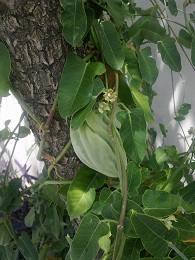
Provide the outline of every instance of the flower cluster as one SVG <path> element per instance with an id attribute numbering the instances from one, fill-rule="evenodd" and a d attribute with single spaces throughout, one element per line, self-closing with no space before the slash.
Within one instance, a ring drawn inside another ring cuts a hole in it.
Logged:
<path id="1" fill-rule="evenodd" d="M 100 113 L 102 113 L 107 110 L 108 111 L 110 111 L 110 108 L 109 103 L 114 103 L 112 102 L 116 101 L 117 97 L 117 93 L 111 89 L 107 89 L 109 90 L 104 90 L 103 93 L 104 93 L 103 95 L 104 99 L 106 102 L 103 101 L 99 103 L 99 107 L 98 109 Z"/>

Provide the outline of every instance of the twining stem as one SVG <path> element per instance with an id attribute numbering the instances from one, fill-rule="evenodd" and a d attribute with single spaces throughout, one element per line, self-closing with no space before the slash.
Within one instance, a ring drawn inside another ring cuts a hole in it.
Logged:
<path id="1" fill-rule="evenodd" d="M 120 216 L 117 228 L 117 233 L 115 242 L 114 251 L 113 255 L 112 260 L 120 259 L 119 255 L 118 254 L 124 250 L 120 250 L 123 245 L 124 248 L 124 242 L 122 245 L 121 241 L 124 240 L 124 233 L 123 235 L 124 228 L 124 224 L 126 212 L 127 202 L 128 197 L 127 180 L 126 169 L 123 163 L 123 161 L 121 157 L 120 158 L 120 159 L 122 167 L 122 180 L 120 180 L 124 183 L 122 183 L 123 187 L 123 196 L 122 205 L 121 209 Z"/>
<path id="2" fill-rule="evenodd" d="M 54 167 L 55 169 L 55 164 L 57 164 L 62 158 L 66 153 L 71 146 L 71 141 L 70 139 L 62 151 L 59 155 L 52 163 L 48 169 L 48 177 L 51 178 L 50 175 L 51 172 Z"/>
<path id="3" fill-rule="evenodd" d="M 174 36 L 177 40 L 177 41 L 181 48 L 183 52 L 190 64 L 193 70 L 195 70 L 195 68 L 187 54 L 182 45 L 178 42 L 178 38 L 176 34 L 168 21 L 167 19 L 167 24 L 171 32 L 172 32 Z M 157 6 L 164 20 L 165 18 L 166 20 L 166 18 L 162 10 L 157 2 L 157 0 L 153 0 Z"/>
<path id="4" fill-rule="evenodd" d="M 37 155 L 37 159 L 40 160 L 41 160 L 46 139 L 47 136 L 49 131 L 49 127 L 54 115 L 58 100 L 58 94 L 55 99 L 51 109 L 49 115 L 45 124 L 42 124 L 41 128 L 42 132 L 41 140 L 39 150 Z"/>
<path id="5" fill-rule="evenodd" d="M 38 123 L 39 126 L 43 125 L 43 123 L 30 109 L 18 94 L 13 88 L 13 87 L 10 86 L 10 90 L 13 95 L 17 100 L 18 102 L 21 106 L 33 120 L 37 123 Z"/>
<path id="6" fill-rule="evenodd" d="M 122 200 L 122 204 L 121 209 L 120 216 L 117 227 L 117 232 L 112 259 L 113 260 L 119 259 L 119 255 L 118 254 L 123 251 L 121 247 L 124 246 L 124 243 L 121 244 L 121 240 L 125 240 L 123 238 L 124 224 L 126 212 L 127 200 L 128 196 L 127 183 L 126 168 L 123 162 L 123 158 L 121 158 L 121 155 L 117 149 L 115 141 L 117 137 L 113 130 L 113 122 L 116 111 L 117 101 L 117 99 L 113 102 L 113 104 L 111 114 L 108 126 L 111 137 L 111 140 L 113 144 L 113 147 L 115 150 L 117 158 L 117 165 L 120 172 L 120 180 L 122 195 L 123 199 Z M 115 71 L 115 89 L 116 95 L 118 98 L 118 92 L 119 80 L 118 73 L 119 72 Z"/>

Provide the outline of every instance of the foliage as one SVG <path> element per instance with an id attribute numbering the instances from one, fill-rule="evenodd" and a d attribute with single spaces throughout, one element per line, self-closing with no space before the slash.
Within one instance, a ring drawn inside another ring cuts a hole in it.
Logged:
<path id="1" fill-rule="evenodd" d="M 192 143 L 186 153 L 179 153 L 175 146 L 155 147 L 156 131 L 147 124 L 153 125 L 154 120 L 151 106 L 154 93 L 151 86 L 156 82 L 159 73 L 151 46 L 155 46 L 160 54 L 163 62 L 174 72 L 181 72 L 182 65 L 178 45 L 191 49 L 190 67 L 195 64 L 195 51 L 194 12 L 187 15 L 186 8 L 191 5 L 191 1 L 185 1 L 183 7 L 185 22 L 178 35 L 172 30 L 171 23 L 165 16 L 161 9 L 162 4 L 175 17 L 178 13 L 176 0 L 160 1 L 151 1 L 151 7 L 146 10 L 136 7 L 136 1 L 115 0 L 107 1 L 60 0 L 63 10 L 61 17 L 64 39 L 76 49 L 87 45 L 86 56 L 81 58 L 74 53 L 69 53 L 59 83 L 57 103 L 60 115 L 65 119 L 71 117 L 70 127 L 71 141 L 76 154 L 84 164 L 72 181 L 51 179 L 50 170 L 55 169 L 56 160 L 52 162 L 47 177 L 45 174 L 29 188 L 23 188 L 19 178 L 4 182 L 0 190 L 0 210 L 1 214 L 0 225 L 1 236 L 0 241 L 0 254 L 2 259 L 16 259 L 20 253 L 26 259 L 69 259 L 73 260 L 84 259 L 143 259 L 194 259 L 195 246 L 190 244 L 195 242 L 195 187 L 192 175 L 195 168 L 194 155 L 194 128 L 188 130 L 192 137 Z M 10 69 L 9 54 L 4 45 L 0 43 L 0 50 L 3 55 L 0 58 L 0 72 L 2 76 L 0 83 L 0 94 L 7 97 L 9 88 L 13 92 L 9 78 Z M 16 232 L 10 217 L 28 199 L 28 212 L 23 220 L 26 228 L 23 232 Z M 185 118 L 191 108 L 189 104 L 183 103 L 174 118 L 178 123 Z M 2 141 L 11 137 L 7 127 L 8 122 L 0 133 Z M 79 220 L 79 225 L 75 233 L 70 221 Z M 164 125 L 159 125 L 165 139 L 168 129 Z M 26 135 L 26 130 L 21 128 L 22 134 Z"/>

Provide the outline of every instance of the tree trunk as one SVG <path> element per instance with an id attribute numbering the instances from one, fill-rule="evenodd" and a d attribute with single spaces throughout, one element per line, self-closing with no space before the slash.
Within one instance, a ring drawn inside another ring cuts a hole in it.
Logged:
<path id="1" fill-rule="evenodd" d="M 11 82 L 14 88 L 30 108 L 34 114 L 38 116 L 45 123 L 48 116 L 55 98 L 66 55 L 72 49 L 64 40 L 62 34 L 62 28 L 60 22 L 60 13 L 62 10 L 58 0 L 7 0 L 0 0 L 0 41 L 6 44 L 11 56 L 12 64 L 12 71 L 10 77 Z M 62 119 L 56 111 L 50 127 L 45 146 L 44 152 L 56 158 L 69 140 L 69 129 L 66 121 Z M 59 173 L 68 178 L 72 178 L 74 174 L 78 169 L 80 164 L 71 148 L 60 162 Z M 38 142 L 40 142 L 39 127 L 32 119 L 28 117 L 31 129 L 35 135 Z"/>

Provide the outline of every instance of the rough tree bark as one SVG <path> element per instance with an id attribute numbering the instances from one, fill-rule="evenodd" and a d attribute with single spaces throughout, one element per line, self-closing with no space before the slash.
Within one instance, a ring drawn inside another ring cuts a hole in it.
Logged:
<path id="1" fill-rule="evenodd" d="M 0 0 L 0 41 L 6 44 L 11 56 L 12 63 L 11 82 L 14 88 L 31 109 L 39 118 L 45 122 L 54 101 L 66 55 L 72 49 L 64 40 L 62 34 L 62 28 L 60 22 L 60 13 L 62 10 L 58 0 Z M 56 157 L 62 150 L 69 139 L 69 130 L 66 121 L 62 119 L 56 110 L 50 129 L 50 132 L 47 138 L 45 152 L 52 156 Z M 80 163 L 71 149 L 60 162 L 60 173 L 66 177 L 71 178 L 78 168 Z M 37 138 L 38 143 L 40 141 L 39 128 L 33 120 L 29 118 L 30 127 Z"/>

